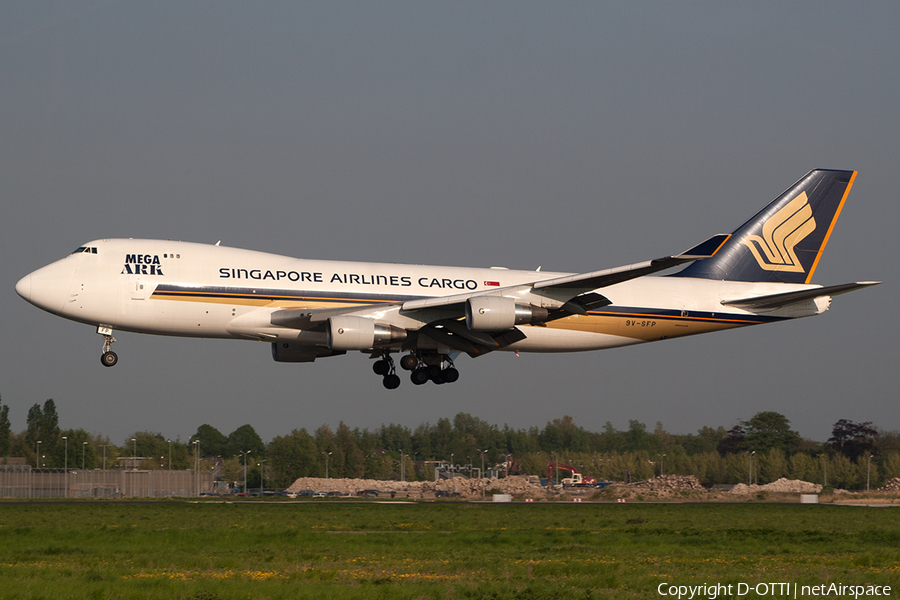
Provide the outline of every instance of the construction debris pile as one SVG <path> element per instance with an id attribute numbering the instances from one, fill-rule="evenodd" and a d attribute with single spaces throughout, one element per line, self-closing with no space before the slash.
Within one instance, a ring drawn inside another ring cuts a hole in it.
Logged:
<path id="1" fill-rule="evenodd" d="M 354 496 L 365 490 L 373 490 L 384 496 L 392 495 L 397 498 L 430 498 L 436 496 L 435 491 L 445 495 L 467 498 L 480 498 L 482 494 L 482 480 L 459 477 L 441 480 L 437 482 L 406 482 L 387 480 L 303 478 L 297 479 L 286 491 L 294 493 L 306 490 L 317 492 L 338 492 L 342 494 Z M 526 476 L 511 476 L 500 479 L 484 479 L 484 489 L 486 494 L 501 493 L 534 498 L 546 497 L 546 490 L 538 484 L 529 482 Z"/>
<path id="2" fill-rule="evenodd" d="M 677 490 L 706 491 L 696 476 L 690 475 L 686 476 L 680 475 L 660 475 L 647 480 L 637 482 L 633 484 L 634 487 L 643 488 L 649 488 L 655 490 Z"/>
<path id="3" fill-rule="evenodd" d="M 753 485 L 752 491 L 757 492 L 789 493 L 812 494 L 821 492 L 822 487 L 821 485 L 799 480 L 790 480 L 785 478 L 781 478 L 771 483 L 763 485 Z M 751 490 L 749 486 L 741 483 L 734 486 L 730 493 L 734 494 L 749 494 Z"/>
<path id="4" fill-rule="evenodd" d="M 900 491 L 900 478 L 892 478 L 884 483 L 884 485 L 878 491 L 891 492 Z"/>
<path id="5" fill-rule="evenodd" d="M 419 499 L 448 498 L 481 499 L 483 491 L 487 500 L 496 493 L 513 495 L 516 499 L 561 499 L 593 493 L 596 488 L 589 486 L 556 486 L 542 487 L 536 477 L 512 476 L 496 479 L 471 479 L 460 475 L 435 482 L 408 482 L 366 479 L 343 479 L 299 478 L 288 488 L 287 492 L 323 492 L 348 496 L 356 496 L 363 492 L 375 491 L 379 497 Z M 629 497 L 634 494 L 650 495 L 658 498 L 683 496 L 683 492 L 708 492 L 694 475 L 663 475 L 626 485 L 618 481 L 606 490 Z M 814 494 L 821 493 L 822 485 L 799 480 L 780 479 L 764 485 L 753 484 L 752 489 L 746 484 L 739 483 L 724 495 L 746 495 L 759 493 Z M 900 492 L 900 478 L 894 478 L 885 482 L 878 492 Z"/>

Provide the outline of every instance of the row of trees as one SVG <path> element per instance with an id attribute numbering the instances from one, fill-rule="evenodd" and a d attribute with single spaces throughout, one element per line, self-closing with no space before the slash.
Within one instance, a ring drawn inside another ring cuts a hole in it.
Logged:
<path id="1" fill-rule="evenodd" d="M 704 427 L 695 434 L 669 434 L 659 422 L 651 433 L 642 422 L 631 420 L 627 430 L 618 430 L 608 421 L 600 432 L 587 431 L 567 416 L 548 422 L 543 428 L 516 429 L 499 427 L 466 413 L 412 429 L 395 423 L 372 430 L 347 427 L 342 421 L 334 431 L 326 424 L 311 432 L 298 428 L 265 444 L 249 424 L 226 435 L 206 423 L 187 441 L 173 440 L 155 432 L 137 432 L 116 446 L 108 438 L 78 429 L 60 429 L 54 400 L 30 408 L 25 432 L 12 433 L 6 406 L 0 403 L 0 456 L 24 456 L 31 465 L 52 468 L 111 468 L 123 464 L 120 458 L 142 457 L 139 467 L 163 469 L 213 468 L 224 480 L 242 482 L 245 475 L 249 486 L 285 487 L 300 477 L 339 477 L 384 479 L 400 477 L 401 463 L 408 479 L 433 478 L 433 460 L 465 465 L 493 467 L 508 460 L 521 473 L 544 475 L 550 460 L 566 463 L 600 479 L 621 479 L 626 470 L 635 480 L 661 473 L 695 474 L 704 484 L 772 481 L 780 476 L 847 487 L 864 487 L 867 479 L 874 483 L 900 475 L 900 434 L 880 432 L 869 423 L 856 423 L 842 419 L 835 424 L 831 438 L 823 444 L 807 440 L 791 429 L 789 419 L 776 412 L 761 412 L 729 429 Z"/>

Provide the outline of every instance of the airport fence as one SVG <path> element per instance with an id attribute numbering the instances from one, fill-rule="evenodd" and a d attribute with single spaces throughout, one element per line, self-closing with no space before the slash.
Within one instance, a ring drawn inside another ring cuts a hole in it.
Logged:
<path id="1" fill-rule="evenodd" d="M 90 470 L 34 468 L 28 465 L 0 465 L 0 497 L 7 498 L 105 498 L 150 497 L 193 497 L 212 492 L 214 487 L 213 473 L 188 470 L 99 469 Z"/>

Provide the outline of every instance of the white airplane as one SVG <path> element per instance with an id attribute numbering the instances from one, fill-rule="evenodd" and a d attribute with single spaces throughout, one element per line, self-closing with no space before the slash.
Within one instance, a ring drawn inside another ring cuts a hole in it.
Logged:
<path id="1" fill-rule="evenodd" d="M 15 287 L 23 299 L 50 313 L 96 327 L 103 340 L 102 365 L 113 367 L 119 358 L 111 349 L 113 330 L 173 336 L 246 339 L 271 343 L 273 359 L 280 362 L 307 362 L 352 351 L 369 353 L 386 389 L 400 385 L 391 353 L 404 353 L 399 362 L 414 384 L 455 382 L 459 376 L 453 361 L 461 352 L 476 357 L 495 350 L 522 352 L 559 352 L 597 350 L 820 314 L 830 307 L 831 297 L 881 282 L 859 282 L 823 287 L 809 283 L 857 173 L 851 171 L 813 170 L 730 235 L 717 235 L 681 254 L 606 270 L 577 274 L 511 270 L 298 259 L 254 251 L 193 243 L 136 239 L 101 239 L 85 244 L 66 257 L 24 276 Z M 692 263 L 674 275 L 649 276 L 684 263 Z"/>

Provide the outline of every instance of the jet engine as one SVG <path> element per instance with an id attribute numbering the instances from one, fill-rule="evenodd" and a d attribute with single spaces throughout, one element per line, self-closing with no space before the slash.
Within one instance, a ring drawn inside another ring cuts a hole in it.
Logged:
<path id="1" fill-rule="evenodd" d="M 517 304 L 513 298 L 494 296 L 481 296 L 468 299 L 465 306 L 467 328 L 474 331 L 496 331 L 512 329 L 515 325 L 538 323 L 546 321 L 548 317 L 547 309 L 531 305 Z"/>
<path id="2" fill-rule="evenodd" d="M 340 316 L 329 318 L 327 326 L 327 346 L 333 350 L 365 350 L 405 340 L 407 335 L 407 330 L 390 325 L 379 324 L 371 319 L 357 316 Z"/>

